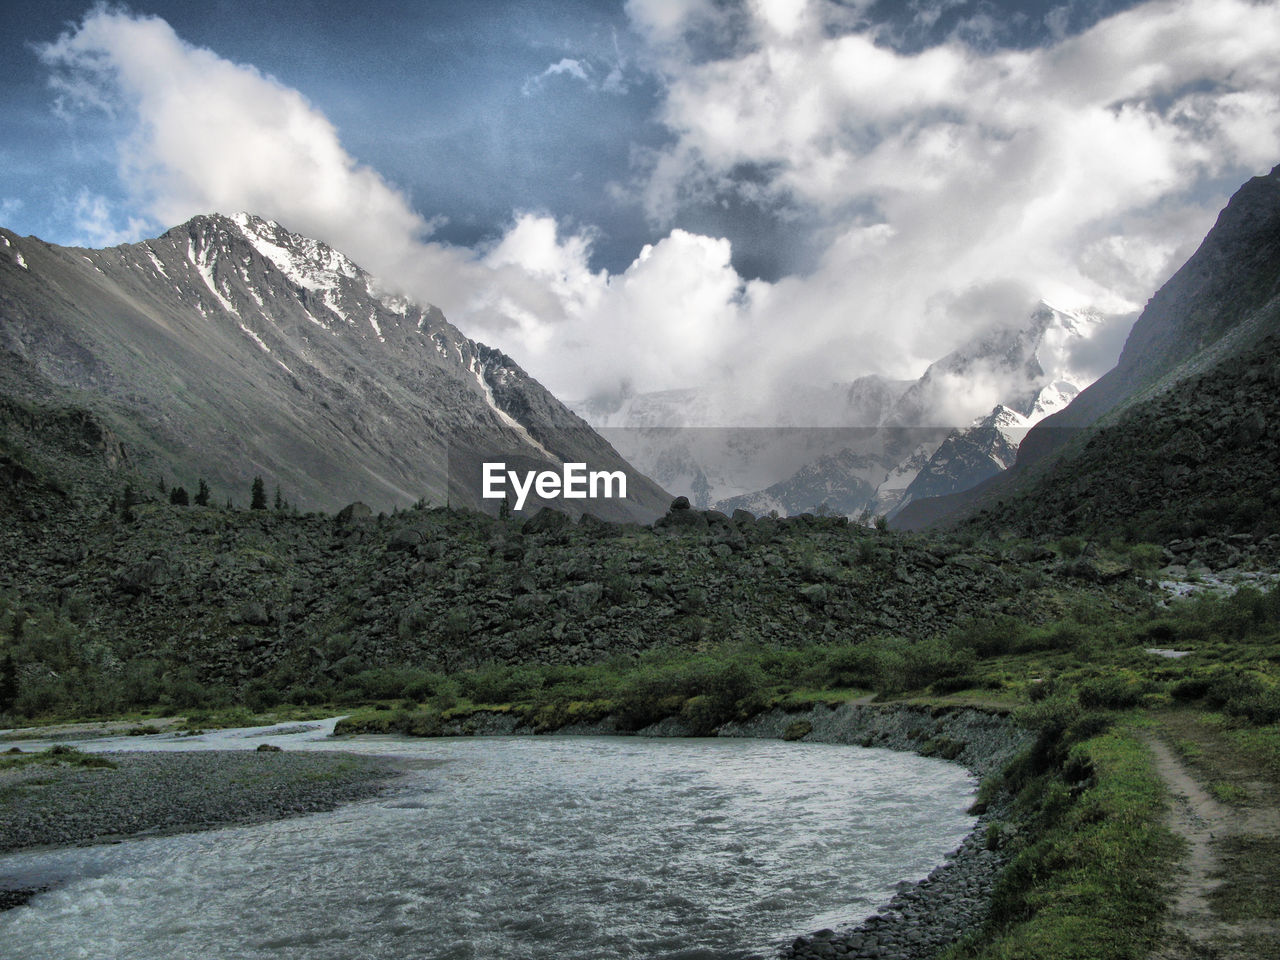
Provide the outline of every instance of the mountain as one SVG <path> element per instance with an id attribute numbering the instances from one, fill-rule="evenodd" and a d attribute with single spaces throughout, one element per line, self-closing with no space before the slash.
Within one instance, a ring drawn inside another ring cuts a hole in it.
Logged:
<path id="1" fill-rule="evenodd" d="M 741 508 L 756 513 L 836 512 L 847 516 L 893 514 L 911 500 L 966 489 L 1008 466 L 1025 431 L 1041 418 L 1064 406 L 1089 379 L 1072 365 L 1073 347 L 1093 334 L 1100 319 L 1092 314 L 1066 311 L 1042 303 L 1018 322 L 986 329 L 928 367 L 916 381 L 892 381 L 876 376 L 828 386 L 798 385 L 782 392 L 773 411 L 765 411 L 745 396 L 726 400 L 699 389 L 633 396 L 614 409 L 580 408 L 621 451 L 673 490 L 726 513 Z M 685 423 L 715 422 L 716 428 L 661 427 L 684 418 Z"/>
<path id="2" fill-rule="evenodd" d="M 834 454 L 826 454 L 805 465 L 792 476 L 757 493 L 728 498 L 717 503 L 716 509 L 728 514 L 741 508 L 757 516 L 775 513 L 784 516 L 802 513 L 829 514 L 849 516 L 862 510 L 877 489 L 868 478 L 883 474 L 886 466 L 880 458 L 858 454 L 846 448 Z"/>
<path id="3" fill-rule="evenodd" d="M 1280 166 L 1245 183 L 1230 200 L 1199 248 L 1150 301 L 1134 325 L 1115 368 L 1085 390 L 1062 411 L 1036 424 L 1021 444 L 1014 469 L 962 495 L 914 502 L 898 516 L 895 527 L 914 529 L 960 522 L 993 522 L 1032 533 L 1092 532 L 1113 526 L 1132 535 L 1163 539 L 1213 530 L 1245 536 L 1274 513 L 1276 446 L 1277 387 L 1274 356 L 1280 333 Z"/>
<path id="4" fill-rule="evenodd" d="M 502 460 L 512 469 L 558 469 L 563 462 L 584 462 L 592 470 L 627 471 L 628 501 L 592 500 L 591 512 L 617 519 L 648 519 L 663 512 L 671 497 L 628 465 L 604 440 L 503 353 L 464 337 L 439 311 L 384 292 L 367 272 L 328 245 L 290 232 L 277 223 L 244 214 L 199 216 L 155 239 L 101 250 L 65 248 L 0 230 L 0 356 L 11 375 L 5 379 L 24 401 L 42 396 L 93 408 L 132 452 L 138 468 L 192 485 L 206 477 L 218 496 L 246 497 L 251 477 L 261 475 L 297 506 L 333 510 L 358 499 L 382 510 L 427 500 L 495 510 L 497 501 L 480 499 L 480 463 Z M 563 501 L 557 507 L 578 513 L 581 501 Z"/>
<path id="5" fill-rule="evenodd" d="M 851 382 L 820 385 L 794 384 L 763 394 L 753 384 L 737 383 L 720 390 L 707 387 L 636 394 L 605 400 L 587 400 L 572 405 L 629 461 L 671 491 L 687 496 L 695 506 L 706 507 L 763 489 L 795 472 L 797 467 L 866 440 L 910 383 L 871 375 Z"/>
<path id="6" fill-rule="evenodd" d="M 1071 347 L 1092 335 L 1101 318 L 1091 313 L 1060 310 L 1041 301 L 1025 323 L 989 330 L 930 366 L 916 383 L 904 394 L 889 417 L 889 423 L 916 425 L 937 421 L 939 411 L 956 410 L 956 396 L 997 394 L 1002 398 L 988 414 L 976 418 L 967 428 L 954 430 L 929 450 L 928 459 L 913 476 L 905 462 L 886 480 L 891 486 L 878 488 L 871 512 L 893 517 L 913 500 L 962 492 L 1011 467 L 1022 439 L 1033 424 L 1066 405 L 1091 378 L 1072 368 Z M 922 451 L 916 450 L 909 461 L 914 463 Z"/>
<path id="7" fill-rule="evenodd" d="M 1055 411 L 1063 408 L 1080 392 L 1076 384 L 1066 380 L 1054 380 L 1034 395 L 1012 405 L 998 404 L 988 415 L 977 420 L 966 429 L 952 431 L 893 500 L 881 491 L 874 512 L 893 517 L 913 501 L 924 498 L 946 496 L 967 490 L 1010 468 L 1016 460 L 1018 448 L 1032 426 Z"/>

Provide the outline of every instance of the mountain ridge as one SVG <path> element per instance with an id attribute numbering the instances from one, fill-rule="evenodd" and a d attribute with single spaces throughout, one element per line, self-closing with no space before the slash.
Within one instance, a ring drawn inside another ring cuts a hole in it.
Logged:
<path id="1" fill-rule="evenodd" d="M 1249 179 L 1231 198 L 1196 251 L 1152 297 L 1134 325 L 1116 366 L 1059 412 L 1035 425 L 1020 446 L 1014 468 L 968 491 L 949 497 L 916 501 L 897 516 L 895 526 L 908 531 L 955 524 L 984 512 L 989 517 L 1003 504 L 1037 489 L 1044 493 L 1053 473 L 1062 474 L 1073 487 L 1097 491 L 1105 473 L 1096 462 L 1089 469 L 1090 481 L 1072 475 L 1071 462 L 1080 457 L 1090 444 L 1107 444 L 1098 434 L 1114 427 L 1133 444 L 1132 419 L 1156 418 L 1173 409 L 1165 400 L 1188 382 L 1218 373 L 1229 382 L 1239 376 L 1240 363 L 1256 355 L 1256 345 L 1280 330 L 1280 168 L 1279 164 L 1267 174 Z M 1111 483 L 1127 483 L 1123 468 L 1116 468 Z M 1117 449 L 1117 464 L 1124 465 L 1129 455 Z"/>
<path id="2" fill-rule="evenodd" d="M 670 499 L 504 353 L 464 337 L 436 307 L 420 305 L 379 288 L 374 278 L 337 250 L 258 217 L 197 216 L 153 239 L 101 250 L 61 247 L 0 230 L 0 348 L 29 365 L 56 388 L 101 399 L 109 417 L 133 424 L 123 431 L 142 444 L 140 460 L 192 482 L 198 472 L 224 490 L 246 490 L 249 477 L 260 474 L 280 484 L 295 502 L 331 511 L 358 499 L 384 510 L 427 499 L 492 509 L 479 498 L 478 464 L 491 458 L 531 468 L 581 460 L 596 469 L 627 469 L 634 492 L 628 502 L 593 502 L 593 509 L 616 519 L 648 519 L 661 513 Z M 559 508 L 578 513 L 577 504 L 556 501 Z"/>

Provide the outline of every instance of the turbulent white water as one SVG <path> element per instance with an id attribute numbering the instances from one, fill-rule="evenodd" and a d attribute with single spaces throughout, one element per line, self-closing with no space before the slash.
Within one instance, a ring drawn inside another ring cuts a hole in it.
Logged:
<path id="1" fill-rule="evenodd" d="M 921 876 L 953 849 L 971 826 L 972 778 L 954 764 L 881 750 L 760 740 L 512 737 L 414 741 L 376 737 L 324 742 L 314 730 L 268 737 L 261 732 L 233 732 L 192 740 L 146 738 L 146 746 L 169 749 L 248 747 L 268 739 L 295 749 L 338 749 L 445 762 L 412 770 L 391 795 L 326 813 L 256 826 L 86 848 L 0 856 L 0 876 L 64 881 L 26 906 L 0 914 L 0 952 L 14 960 L 64 958 L 269 958 L 292 960 L 535 958 L 704 960 L 771 956 L 793 936 L 861 918 L 890 896 L 894 882 Z M 91 743 L 94 749 L 138 749 L 135 739 Z"/>

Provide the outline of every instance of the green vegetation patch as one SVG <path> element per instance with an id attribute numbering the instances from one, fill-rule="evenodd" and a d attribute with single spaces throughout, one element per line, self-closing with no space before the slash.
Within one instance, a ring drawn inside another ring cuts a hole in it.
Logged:
<path id="1" fill-rule="evenodd" d="M 35 765 L 61 766 L 115 769 L 118 764 L 99 754 L 88 753 L 63 745 L 56 745 L 38 753 L 7 752 L 0 755 L 0 770 L 19 769 Z"/>
<path id="2" fill-rule="evenodd" d="M 1226 921 L 1276 920 L 1280 909 L 1280 836 L 1237 836 L 1216 840 L 1215 847 L 1220 858 L 1221 868 L 1215 876 L 1221 882 L 1209 895 L 1209 901 L 1216 916 Z"/>
<path id="3" fill-rule="evenodd" d="M 1019 826 L 1006 846 L 1013 859 L 999 882 L 986 928 L 944 954 L 950 960 L 1036 960 L 1136 960 L 1146 956 L 1160 936 L 1164 912 L 1164 890 L 1179 853 L 1179 842 L 1164 825 L 1165 791 L 1146 748 L 1132 727 L 1123 721 L 1104 733 L 1079 739 L 1082 733 L 1108 721 L 1069 710 L 1062 712 L 1040 711 L 1040 737 L 1035 747 L 1006 773 L 1007 786 L 1016 791 Z"/>

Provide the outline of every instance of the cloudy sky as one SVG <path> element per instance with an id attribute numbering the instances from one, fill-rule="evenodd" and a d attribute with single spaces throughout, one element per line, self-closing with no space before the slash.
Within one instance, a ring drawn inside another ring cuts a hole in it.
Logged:
<path id="1" fill-rule="evenodd" d="M 1066 0 L 1058 5 L 1009 0 L 618 0 L 206 2 L 98 6 L 47 0 L 9 6 L 0 57 L 4 87 L 0 224 L 58 243 L 100 246 L 151 237 L 197 213 L 251 211 L 332 243 L 394 286 L 441 307 L 468 335 L 502 347 L 557 393 L 570 399 L 731 381 L 739 387 L 849 379 L 869 372 L 907 378 L 978 330 L 1027 316 L 1038 299 L 1113 317 L 1082 363 L 1109 366 L 1137 309 L 1194 249 L 1233 190 L 1280 160 L 1280 3 L 1239 0 Z"/>

